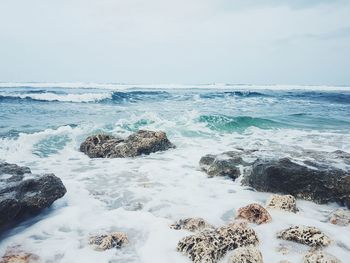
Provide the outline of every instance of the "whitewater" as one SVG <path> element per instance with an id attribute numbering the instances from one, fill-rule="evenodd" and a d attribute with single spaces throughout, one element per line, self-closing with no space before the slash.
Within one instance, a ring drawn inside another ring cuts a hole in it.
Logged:
<path id="1" fill-rule="evenodd" d="M 66 195 L 41 214 L 22 223 L 7 233 L 0 242 L 0 255 L 4 254 L 7 248 L 19 245 L 26 251 L 36 254 L 45 262 L 143 262 L 148 263 L 179 262 L 191 262 L 187 257 L 176 251 L 176 245 L 181 238 L 191 234 L 185 230 L 175 231 L 168 226 L 180 218 L 201 217 L 214 226 L 221 226 L 233 220 L 237 209 L 251 203 L 264 203 L 272 194 L 259 192 L 241 185 L 240 179 L 233 181 L 227 178 L 208 178 L 199 168 L 199 159 L 206 154 L 217 154 L 238 148 L 257 150 L 263 156 L 278 158 L 296 156 L 301 160 L 309 160 L 308 150 L 331 152 L 338 150 L 350 152 L 350 87 L 312 86 L 266 86 L 214 84 L 206 85 L 150 85 L 43 83 L 0 83 L 0 160 L 31 168 L 34 173 L 53 173 L 62 180 L 67 189 Z M 350 228 L 329 224 L 328 215 L 340 205 L 333 203 L 321 205 L 298 199 L 296 204 L 301 212 L 294 214 L 271 210 L 273 221 L 268 224 L 251 226 L 258 234 L 264 261 L 273 263 L 282 260 L 299 263 L 309 247 L 276 239 L 276 232 L 296 224 L 315 226 L 331 237 L 335 242 L 324 250 L 347 262 L 350 252 Z M 115 159 L 91 159 L 79 151 L 80 144 L 87 136 L 101 132 L 123 137 L 127 136 L 140 129 L 162 130 L 177 147 L 169 150 L 135 158 Z M 91 234 L 119 231 L 127 233 L 129 237 L 129 245 L 120 250 L 96 251 L 89 246 L 88 239 Z M 349 164 L 330 158 L 324 161 L 342 169 L 350 169 Z M 290 253 L 284 255 L 276 250 L 282 243 L 289 247 Z M 226 257 L 219 262 L 227 262 Z"/>

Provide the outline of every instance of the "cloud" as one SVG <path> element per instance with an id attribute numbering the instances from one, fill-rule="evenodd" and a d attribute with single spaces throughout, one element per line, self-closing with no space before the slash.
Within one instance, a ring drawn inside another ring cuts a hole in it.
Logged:
<path id="1" fill-rule="evenodd" d="M 3 0 L 0 12 L 0 81 L 86 81 L 109 82 L 158 82 L 196 83 L 211 82 L 269 83 L 301 83 L 342 84 L 350 82 L 350 76 L 344 70 L 350 67 L 350 62 L 344 58 L 350 57 L 349 45 L 350 11 L 349 1 L 337 0 L 292 0 L 262 0 L 258 1 L 248 0 L 180 0 L 176 1 L 158 0 L 54 0 L 50 1 L 42 0 L 23 1 L 19 0 Z M 336 71 L 333 70 L 335 64 L 340 68 Z"/>

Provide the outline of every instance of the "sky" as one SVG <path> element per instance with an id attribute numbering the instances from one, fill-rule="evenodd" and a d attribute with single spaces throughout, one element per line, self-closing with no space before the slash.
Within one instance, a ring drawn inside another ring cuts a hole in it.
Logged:
<path id="1" fill-rule="evenodd" d="M 350 0 L 142 0 L 0 0 L 0 82 L 63 82 L 140 83 L 151 84 L 162 83 L 193 84 L 216 83 L 326 85 L 350 85 Z"/>

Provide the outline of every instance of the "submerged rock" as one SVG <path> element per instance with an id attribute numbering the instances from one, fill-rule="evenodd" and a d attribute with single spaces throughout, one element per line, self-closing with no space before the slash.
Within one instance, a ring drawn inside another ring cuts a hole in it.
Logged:
<path id="1" fill-rule="evenodd" d="M 4 256 L 0 258 L 0 263 L 34 263 L 39 261 L 39 257 L 37 255 L 30 253 L 24 251 L 19 249 L 16 247 L 12 248 L 11 248 L 6 251 Z"/>
<path id="2" fill-rule="evenodd" d="M 120 248 L 128 243 L 128 238 L 126 234 L 119 232 L 115 232 L 113 233 L 93 236 L 89 238 L 89 244 L 94 246 L 93 247 L 97 250 L 99 250 L 103 251 L 108 249 L 115 248 L 119 249 Z"/>
<path id="3" fill-rule="evenodd" d="M 334 168 L 324 169 L 312 169 L 306 166 L 295 163 L 287 158 L 282 158 L 284 159 L 265 161 L 261 160 L 257 160 L 253 165 L 251 173 L 244 178 L 244 183 L 260 191 L 288 194 L 308 200 L 312 200 L 319 203 L 334 202 L 338 202 L 347 206 L 350 207 L 350 173 L 347 171 Z"/>
<path id="4" fill-rule="evenodd" d="M 66 189 L 60 179 L 53 174 L 33 175 L 28 167 L 21 167 L 14 164 L 0 163 L 0 231 L 2 231 L 29 217 L 37 214 L 44 209 L 50 206 L 56 200 L 62 197 L 66 193 Z"/>
<path id="5" fill-rule="evenodd" d="M 292 241 L 310 246 L 315 247 L 322 247 L 327 246 L 331 243 L 331 239 L 326 235 L 323 233 L 318 229 L 314 227 L 302 226 L 293 226 L 283 231 L 282 231 L 277 234 L 277 237 L 285 240 Z"/>
<path id="6" fill-rule="evenodd" d="M 239 177 L 241 173 L 240 172 L 239 165 L 245 165 L 247 164 L 241 157 L 239 152 L 229 151 L 231 152 L 227 152 L 217 155 L 211 155 L 211 154 L 203 156 L 200 160 L 199 164 L 201 169 L 206 172 L 209 177 L 222 176 L 226 176 L 231 178 L 235 180 L 235 179 Z"/>
<path id="7" fill-rule="evenodd" d="M 284 211 L 292 212 L 296 213 L 298 210 L 296 206 L 296 199 L 291 195 L 272 195 L 268 201 L 266 207 L 269 208 L 276 209 Z"/>
<path id="8" fill-rule="evenodd" d="M 206 229 L 213 229 L 214 227 L 201 218 L 189 218 L 185 219 L 182 219 L 171 225 L 170 228 L 177 230 L 184 229 L 193 232 L 200 231 Z"/>
<path id="9" fill-rule="evenodd" d="M 348 226 L 350 223 L 350 211 L 346 209 L 338 209 L 332 213 L 329 221 L 333 224 L 343 226 Z"/>
<path id="10" fill-rule="evenodd" d="M 313 250 L 315 251 L 311 251 L 306 254 L 303 260 L 304 263 L 341 263 L 341 261 L 339 259 L 332 255 L 321 250 Z"/>
<path id="11" fill-rule="evenodd" d="M 234 250 L 228 261 L 228 263 L 263 263 L 263 258 L 261 252 L 254 246 L 248 246 L 246 247 L 241 247 Z"/>
<path id="12" fill-rule="evenodd" d="M 227 252 L 242 246 L 255 245 L 259 242 L 256 234 L 254 230 L 248 227 L 246 223 L 234 223 L 236 224 L 231 224 L 209 231 L 205 231 L 186 237 L 179 241 L 176 249 L 188 256 L 193 262 L 200 263 L 204 262 L 208 263 L 212 263 L 216 262 L 226 254 Z"/>
<path id="13" fill-rule="evenodd" d="M 165 133 L 160 131 L 156 132 L 152 131 L 139 130 L 139 131 L 131 135 L 125 139 L 117 138 L 110 135 L 106 135 L 100 134 L 88 137 L 80 146 L 80 151 L 86 154 L 91 158 L 118 158 L 133 157 L 145 154 L 147 155 L 154 152 L 163 151 L 170 149 L 175 147 L 168 139 Z"/>
<path id="14" fill-rule="evenodd" d="M 261 224 L 270 222 L 272 219 L 269 213 L 265 208 L 258 204 L 251 204 L 244 207 L 238 209 L 236 219 L 241 219 L 246 220 L 251 223 Z"/>

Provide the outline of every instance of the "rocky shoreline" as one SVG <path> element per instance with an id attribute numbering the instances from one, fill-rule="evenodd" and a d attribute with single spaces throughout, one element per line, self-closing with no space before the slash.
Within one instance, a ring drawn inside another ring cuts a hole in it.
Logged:
<path id="1" fill-rule="evenodd" d="M 263 263 L 263 256 L 259 249 L 260 237 L 251 226 L 271 223 L 274 219 L 269 211 L 277 210 L 283 213 L 298 213 L 297 203 L 299 198 L 321 204 L 335 202 L 346 207 L 334 211 L 329 217 L 329 224 L 334 224 L 340 227 L 349 227 L 350 220 L 350 172 L 327 164 L 322 164 L 322 157 L 320 163 L 307 161 L 303 162 L 292 158 L 271 159 L 262 158 L 256 150 L 233 149 L 235 150 L 218 154 L 209 154 L 202 157 L 199 162 L 199 168 L 210 178 L 219 176 L 226 177 L 230 180 L 239 180 L 244 185 L 251 187 L 257 191 L 274 193 L 265 204 L 258 203 L 252 203 L 237 209 L 236 214 L 228 224 L 216 228 L 203 218 L 188 218 L 180 219 L 169 226 L 172 229 L 192 232 L 193 234 L 180 239 L 175 249 L 186 256 L 195 263 L 216 263 L 229 254 L 228 263 Z M 24 220 L 36 215 L 51 206 L 53 202 L 65 195 L 66 189 L 61 180 L 53 174 L 46 174 L 40 175 L 32 174 L 30 168 L 18 166 L 14 164 L 0 163 L 0 231 L 8 230 Z M 168 150 L 176 147 L 169 140 L 164 132 L 158 132 L 141 130 L 124 139 L 104 134 L 89 136 L 80 146 L 80 151 L 92 158 L 120 158 L 135 157 Z M 336 256 L 324 251 L 324 247 L 333 246 L 333 239 L 314 226 L 296 225 L 291 225 L 288 229 L 276 229 L 275 238 L 305 245 L 311 249 L 304 255 L 303 263 L 337 263 L 342 262 Z M 87 241 L 93 249 L 100 251 L 111 249 L 122 249 L 129 244 L 128 233 L 118 232 L 91 235 Z M 0 263 L 18 263 L 41 262 L 39 257 L 15 247 L 9 249 L 1 259 Z M 332 154 L 350 164 L 350 154 L 338 151 Z M 321 152 L 312 154 L 323 156 Z"/>

